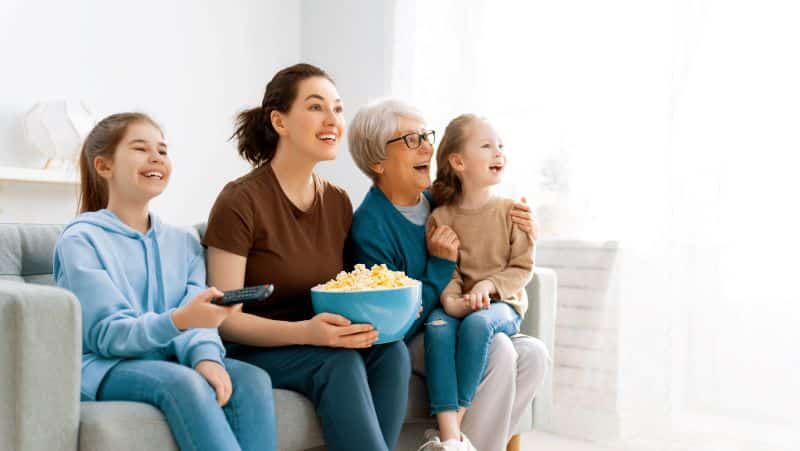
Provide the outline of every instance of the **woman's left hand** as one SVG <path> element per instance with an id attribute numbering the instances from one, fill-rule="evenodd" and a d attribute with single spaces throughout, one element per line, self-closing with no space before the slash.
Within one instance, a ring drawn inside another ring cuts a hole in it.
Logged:
<path id="1" fill-rule="evenodd" d="M 222 407 L 228 403 L 232 394 L 232 383 L 229 375 L 223 366 L 215 361 L 207 360 L 203 360 L 196 365 L 195 370 L 202 375 L 215 390 L 218 404 Z"/>
<path id="2" fill-rule="evenodd" d="M 520 227 L 521 230 L 529 234 L 533 241 L 538 240 L 539 231 L 536 222 L 531 213 L 530 207 L 527 205 L 526 198 L 522 197 L 520 202 L 514 204 L 510 213 L 510 218 L 513 223 Z"/>

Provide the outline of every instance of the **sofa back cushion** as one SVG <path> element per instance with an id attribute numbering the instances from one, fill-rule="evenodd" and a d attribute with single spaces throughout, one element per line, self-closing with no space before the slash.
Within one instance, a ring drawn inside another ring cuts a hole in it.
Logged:
<path id="1" fill-rule="evenodd" d="M 0 280 L 8 280 L 47 285 L 55 285 L 52 273 L 52 267 L 54 247 L 63 229 L 63 225 L 7 223 L 0 223 Z M 205 222 L 186 228 L 198 237 L 202 237 L 206 227 Z"/>
<path id="2" fill-rule="evenodd" d="M 27 224 L 0 224 L 0 280 L 8 280 L 47 285 L 54 285 L 54 280 L 52 274 L 52 266 L 54 246 L 61 233 L 63 225 Z"/>

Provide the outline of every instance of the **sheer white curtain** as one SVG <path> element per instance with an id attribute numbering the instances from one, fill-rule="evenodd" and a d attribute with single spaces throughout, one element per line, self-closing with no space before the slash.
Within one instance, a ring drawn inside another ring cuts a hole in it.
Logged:
<path id="1" fill-rule="evenodd" d="M 606 0 L 519 1 L 397 1 L 393 93 L 419 106 L 439 133 L 450 119 L 463 112 L 479 112 L 492 120 L 505 140 L 510 167 L 503 190 L 509 195 L 527 195 L 539 214 L 546 236 L 619 240 L 626 265 L 620 273 L 620 317 L 619 409 L 623 424 L 623 439 L 630 443 L 649 443 L 660 449 L 799 449 L 797 407 L 800 402 L 800 301 L 797 257 L 800 250 L 800 76 L 800 5 L 796 1 Z"/>

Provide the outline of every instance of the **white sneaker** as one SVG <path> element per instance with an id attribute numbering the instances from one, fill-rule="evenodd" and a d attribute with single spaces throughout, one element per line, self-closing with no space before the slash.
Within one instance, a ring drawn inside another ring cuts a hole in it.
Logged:
<path id="1" fill-rule="evenodd" d="M 424 435 L 424 440 L 427 441 L 434 439 L 434 438 L 439 439 L 439 433 L 438 429 L 430 429 L 430 428 L 425 430 Z"/>
<path id="2" fill-rule="evenodd" d="M 461 440 L 451 439 L 441 443 L 444 450 L 449 451 L 476 451 L 476 450 L 467 437 L 462 433 L 461 436 Z"/>
<path id="3" fill-rule="evenodd" d="M 441 451 L 445 449 L 442 445 L 442 443 L 439 437 L 439 431 L 435 429 L 427 429 L 424 433 L 424 438 L 425 442 L 419 447 L 417 451 Z"/>
<path id="4" fill-rule="evenodd" d="M 475 447 L 472 445 L 470 441 L 465 434 L 464 435 L 462 431 L 461 436 L 461 440 L 463 444 L 464 442 L 465 449 L 469 451 L 477 451 Z"/>

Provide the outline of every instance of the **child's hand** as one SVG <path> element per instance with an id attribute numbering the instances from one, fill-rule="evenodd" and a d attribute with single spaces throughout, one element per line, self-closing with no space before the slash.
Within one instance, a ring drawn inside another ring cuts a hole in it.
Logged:
<path id="1" fill-rule="evenodd" d="M 494 283 L 489 280 L 483 280 L 474 285 L 468 294 L 464 294 L 464 303 L 473 311 L 480 309 L 488 309 L 491 302 L 491 295 L 497 291 Z"/>
<path id="2" fill-rule="evenodd" d="M 528 233 L 532 239 L 534 241 L 538 240 L 539 231 L 538 230 L 538 226 L 535 220 L 532 216 L 530 208 L 527 204 L 525 197 L 522 197 L 520 202 L 514 204 L 509 214 L 510 216 L 510 220 L 515 224 L 523 231 Z"/>
<path id="3" fill-rule="evenodd" d="M 243 304 L 236 304 L 232 306 L 218 306 L 209 302 L 216 298 L 222 297 L 223 293 L 217 289 L 212 287 L 202 292 L 172 313 L 172 319 L 176 327 L 181 331 L 192 328 L 217 328 L 230 314 L 241 310 Z"/>
<path id="4" fill-rule="evenodd" d="M 465 308 L 471 311 L 475 311 L 483 308 L 484 301 L 483 296 L 477 293 L 467 293 L 462 296 L 462 300 L 464 304 Z"/>
<path id="5" fill-rule="evenodd" d="M 223 366 L 214 361 L 208 360 L 203 360 L 196 365 L 195 370 L 203 376 L 215 391 L 218 404 L 222 407 L 228 403 L 232 394 L 232 383 L 229 375 Z"/>

